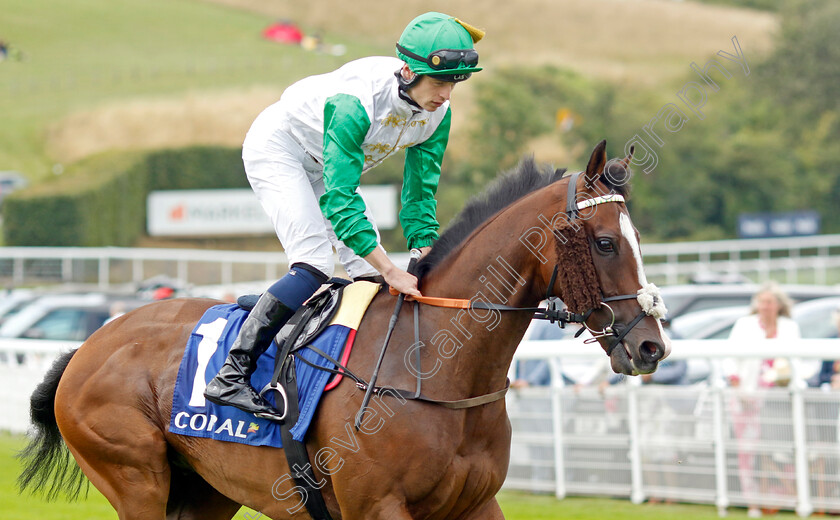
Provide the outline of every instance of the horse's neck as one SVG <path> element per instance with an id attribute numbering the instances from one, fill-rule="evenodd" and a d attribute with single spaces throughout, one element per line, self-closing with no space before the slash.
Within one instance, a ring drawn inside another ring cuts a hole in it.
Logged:
<path id="1" fill-rule="evenodd" d="M 504 222 L 492 222 L 478 231 L 458 250 L 454 252 L 424 280 L 422 290 L 426 295 L 461 298 L 516 307 L 532 307 L 539 303 L 540 297 L 536 285 L 539 272 L 539 260 L 515 239 L 499 239 L 512 236 Z M 475 309 L 460 311 L 448 322 L 447 326 L 436 334 L 438 343 L 450 342 L 458 351 L 441 369 L 449 383 L 465 387 L 473 393 L 497 390 L 503 382 L 517 345 L 521 340 L 533 314 L 525 311 L 491 311 Z M 518 219 L 506 219 L 509 223 Z"/>

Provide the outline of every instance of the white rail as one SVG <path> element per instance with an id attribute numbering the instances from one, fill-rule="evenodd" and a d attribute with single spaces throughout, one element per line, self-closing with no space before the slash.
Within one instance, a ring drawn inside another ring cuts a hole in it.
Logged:
<path id="1" fill-rule="evenodd" d="M 42 380 L 56 358 L 61 354 L 79 346 L 77 342 L 0 338 L 0 429 L 17 433 L 24 433 L 29 427 L 29 400 L 32 393 Z"/>
<path id="2" fill-rule="evenodd" d="M 783 272 L 787 283 L 795 283 L 798 276 L 805 272 L 811 275 L 814 283 L 822 284 L 839 282 L 829 276 L 830 271 L 840 268 L 840 235 L 818 235 L 805 237 L 684 242 L 641 245 L 648 277 L 660 283 L 674 284 L 691 275 L 707 272 L 753 275 L 759 281 L 769 279 L 774 272 Z"/>
<path id="3" fill-rule="evenodd" d="M 20 247 L 0 247 L 0 280 L 8 286 L 32 285 L 38 283 L 94 283 L 101 289 L 108 289 L 115 285 L 134 284 L 157 274 L 165 274 L 187 283 L 200 284 L 229 284 L 276 278 L 286 270 L 286 256 L 280 252 L 259 252 L 186 249 L 83 248 Z M 840 283 L 840 235 L 821 235 L 809 237 L 691 242 L 641 245 L 648 277 L 658 283 L 675 284 L 699 273 L 719 273 L 744 274 L 758 281 L 774 278 L 787 282 Z M 408 265 L 407 254 L 393 255 L 398 264 Z"/>

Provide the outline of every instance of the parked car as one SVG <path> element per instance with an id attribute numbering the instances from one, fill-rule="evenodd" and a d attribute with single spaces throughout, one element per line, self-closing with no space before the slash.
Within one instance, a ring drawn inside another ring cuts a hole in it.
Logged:
<path id="1" fill-rule="evenodd" d="M 754 284 L 688 284 L 682 285 L 665 286 L 660 289 L 668 311 L 668 319 L 673 320 L 681 315 L 706 309 L 749 305 L 754 294 L 760 289 L 760 285 Z M 840 286 L 781 284 L 781 289 L 796 303 L 824 297 L 836 296 L 840 297 Z"/>
<path id="2" fill-rule="evenodd" d="M 84 341 L 110 317 L 114 300 L 103 294 L 77 294 L 43 295 L 24 307 L 16 314 L 8 318 L 0 327 L 0 337 L 76 341 Z M 124 306 L 130 309 L 148 302 L 126 301 Z"/>
<path id="3" fill-rule="evenodd" d="M 816 299 L 800 303 L 794 306 L 792 310 L 792 318 L 798 322 L 801 332 L 803 338 L 833 338 L 838 336 L 838 332 L 836 322 L 833 318 L 833 313 L 840 312 L 840 296 Z"/>
<path id="4" fill-rule="evenodd" d="M 9 290 L 0 295 L 0 325 L 9 318 L 18 312 L 32 301 L 38 297 L 33 291 L 26 289 Z"/>
<path id="5" fill-rule="evenodd" d="M 671 320 L 670 327 L 673 333 L 673 337 L 681 339 L 724 339 L 728 337 L 732 327 L 737 319 L 748 314 L 750 310 L 750 305 L 739 305 L 715 308 L 711 308 L 683 314 Z"/>

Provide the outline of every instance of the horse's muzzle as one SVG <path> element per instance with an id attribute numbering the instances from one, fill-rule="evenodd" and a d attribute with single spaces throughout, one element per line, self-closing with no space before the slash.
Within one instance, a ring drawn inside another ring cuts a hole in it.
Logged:
<path id="1" fill-rule="evenodd" d="M 638 348 L 638 356 L 636 365 L 640 372 L 641 373 L 647 373 L 652 372 L 656 369 L 658 362 L 666 356 L 666 348 L 659 341 L 647 340 L 641 343 Z M 647 366 L 651 367 L 649 372 L 645 372 L 642 368 Z"/>
<path id="2" fill-rule="evenodd" d="M 615 372 L 630 375 L 648 374 L 654 372 L 658 366 L 658 362 L 666 357 L 669 349 L 660 341 L 652 339 L 647 339 L 637 343 L 625 337 L 613 350 L 610 356 L 611 366 Z"/>

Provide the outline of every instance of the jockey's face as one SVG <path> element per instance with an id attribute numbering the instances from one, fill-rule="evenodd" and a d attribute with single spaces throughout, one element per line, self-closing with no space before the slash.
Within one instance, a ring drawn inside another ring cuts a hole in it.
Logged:
<path id="1" fill-rule="evenodd" d="M 443 81 L 432 76 L 422 76 L 420 80 L 413 86 L 409 89 L 408 94 L 419 106 L 428 111 L 436 111 L 442 104 L 450 99 L 452 91 L 455 86 L 454 82 Z M 410 77 L 405 78 L 410 80 L 414 73 L 409 70 L 407 75 L 404 69 L 403 75 Z"/>

